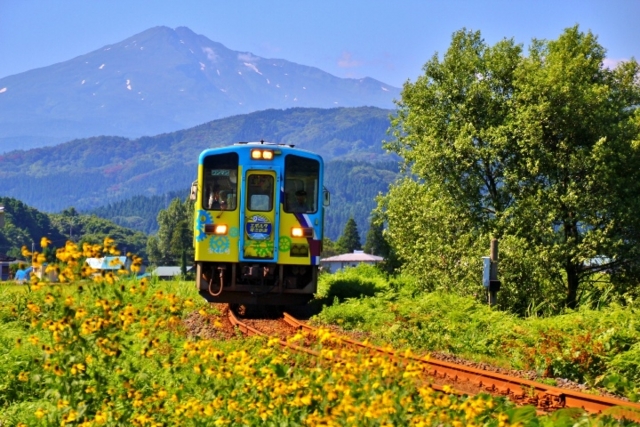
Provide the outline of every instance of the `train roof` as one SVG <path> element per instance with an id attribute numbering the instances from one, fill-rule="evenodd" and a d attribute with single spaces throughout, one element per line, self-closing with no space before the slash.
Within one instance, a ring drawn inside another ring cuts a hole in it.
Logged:
<path id="1" fill-rule="evenodd" d="M 231 145 L 207 149 L 202 152 L 199 157 L 199 160 L 202 165 L 203 158 L 209 155 L 227 152 L 237 152 L 241 150 L 243 151 L 258 147 L 266 147 L 284 151 L 286 153 L 297 153 L 304 156 L 317 159 L 322 163 L 323 161 L 322 156 L 314 152 L 299 148 L 295 148 L 295 145 L 291 144 L 269 142 L 263 141 L 258 141 L 256 142 L 237 142 Z"/>
<path id="2" fill-rule="evenodd" d="M 262 140 L 261 141 L 255 142 L 245 142 L 243 141 L 234 143 L 233 145 L 261 145 L 280 146 L 284 146 L 289 147 L 294 149 L 295 145 L 282 143 L 269 142 Z"/>

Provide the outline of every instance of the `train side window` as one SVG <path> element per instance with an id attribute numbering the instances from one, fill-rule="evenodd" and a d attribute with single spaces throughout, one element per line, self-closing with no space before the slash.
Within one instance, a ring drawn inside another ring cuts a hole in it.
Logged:
<path id="1" fill-rule="evenodd" d="M 306 213 L 315 213 L 318 209 L 318 186 L 319 180 L 320 164 L 317 160 L 295 155 L 287 155 L 285 158 L 285 166 L 284 211 L 291 213 L 297 212 Z"/>
<path id="2" fill-rule="evenodd" d="M 247 184 L 247 191 L 248 209 L 252 211 L 264 212 L 271 211 L 273 208 L 274 181 L 271 175 L 254 174 L 249 177 Z"/>
<path id="3" fill-rule="evenodd" d="M 202 208 L 208 210 L 235 210 L 237 206 L 235 194 L 237 194 L 237 174 L 239 158 L 237 153 L 225 153 L 223 154 L 211 155 L 204 158 L 203 163 L 204 174 L 203 179 Z"/>

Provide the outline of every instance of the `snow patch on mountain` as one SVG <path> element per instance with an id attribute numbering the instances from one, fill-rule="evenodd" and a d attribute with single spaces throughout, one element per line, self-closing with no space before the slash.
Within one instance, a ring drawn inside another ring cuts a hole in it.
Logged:
<path id="1" fill-rule="evenodd" d="M 244 62 L 244 65 L 259 74 L 262 75 L 262 74 L 254 64 L 246 62 Z"/>
<path id="2" fill-rule="evenodd" d="M 218 57 L 217 55 L 212 48 L 208 47 L 203 47 L 202 50 L 206 55 L 208 60 L 214 63 L 217 61 Z"/>

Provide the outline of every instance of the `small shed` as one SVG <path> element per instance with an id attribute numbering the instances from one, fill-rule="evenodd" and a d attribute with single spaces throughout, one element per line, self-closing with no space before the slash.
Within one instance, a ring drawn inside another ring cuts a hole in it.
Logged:
<path id="1" fill-rule="evenodd" d="M 0 281 L 5 281 L 10 279 L 10 265 L 13 264 L 20 263 L 14 257 L 10 257 L 4 254 L 0 254 Z"/>
<path id="2" fill-rule="evenodd" d="M 177 266 L 159 266 L 150 274 L 157 277 L 161 280 L 173 280 L 181 275 L 181 267 Z M 192 271 L 193 267 L 189 266 L 187 269 L 187 273 Z"/>
<path id="3" fill-rule="evenodd" d="M 368 254 L 360 250 L 355 250 L 354 252 L 321 259 L 321 264 L 325 272 L 333 273 L 347 267 L 355 267 L 360 264 L 367 264 L 374 265 L 385 260 L 383 257 Z"/>

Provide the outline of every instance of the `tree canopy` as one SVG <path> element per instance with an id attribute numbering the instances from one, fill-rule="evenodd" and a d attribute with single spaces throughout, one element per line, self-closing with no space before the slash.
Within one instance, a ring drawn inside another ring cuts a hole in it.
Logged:
<path id="1" fill-rule="evenodd" d="M 353 217 L 350 217 L 347 222 L 345 226 L 344 230 L 342 234 L 336 243 L 336 249 L 341 253 L 351 253 L 355 250 L 361 250 L 361 245 L 360 238 L 358 230 L 357 225 Z"/>
<path id="2" fill-rule="evenodd" d="M 174 198 L 166 210 L 161 210 L 157 218 L 159 229 L 157 234 L 148 238 L 147 245 L 147 252 L 150 262 L 158 266 L 165 265 L 182 265 L 184 270 L 185 259 L 194 259 L 193 236 L 193 202 L 187 200 L 183 201 L 179 198 Z"/>
<path id="3" fill-rule="evenodd" d="M 451 44 L 441 61 L 436 54 L 424 65 L 424 75 L 404 85 L 396 116 L 392 120 L 393 139 L 385 145 L 403 158 L 410 177 L 397 182 L 378 206 L 389 226 L 388 238 L 407 269 L 422 277 L 426 286 L 454 288 L 466 294 L 478 294 L 481 277 L 480 256 L 487 255 L 491 236 L 501 239 L 501 304 L 519 310 L 543 301 L 575 307 L 581 291 L 605 270 L 620 293 L 628 290 L 640 280 L 640 222 L 638 213 L 640 205 L 640 73 L 636 60 L 624 61 L 612 70 L 604 66 L 605 51 L 593 34 L 581 32 L 577 26 L 565 30 L 556 41 L 533 40 L 527 54 L 512 40 L 505 39 L 489 47 L 478 32 L 463 30 L 454 33 Z"/>

